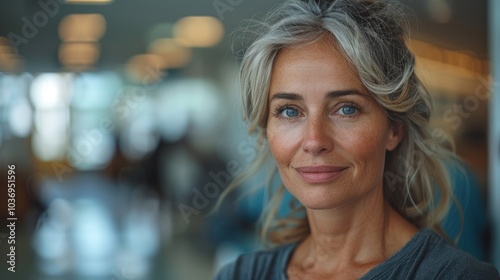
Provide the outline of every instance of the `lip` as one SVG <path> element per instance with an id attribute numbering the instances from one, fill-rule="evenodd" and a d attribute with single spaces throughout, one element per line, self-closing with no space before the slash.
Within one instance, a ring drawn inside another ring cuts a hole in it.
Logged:
<path id="1" fill-rule="evenodd" d="M 330 182 L 338 177 L 343 173 L 341 172 L 348 168 L 346 167 L 328 166 L 325 165 L 321 166 L 304 166 L 295 168 L 296 171 L 303 180 L 310 183 L 321 183 Z"/>

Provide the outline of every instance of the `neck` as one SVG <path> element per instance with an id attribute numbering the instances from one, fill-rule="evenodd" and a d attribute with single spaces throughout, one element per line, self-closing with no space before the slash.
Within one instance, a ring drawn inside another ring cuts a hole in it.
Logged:
<path id="1" fill-rule="evenodd" d="M 339 270 L 343 267 L 351 267 L 355 265 L 377 264 L 388 258 L 408 242 L 415 233 L 418 230 L 405 220 L 384 201 L 382 187 L 376 189 L 369 195 L 358 201 L 351 202 L 333 209 L 323 210 L 306 209 L 311 231 L 311 235 L 301 244 L 303 253 L 301 257 L 304 267 L 322 267 L 326 270 Z"/>

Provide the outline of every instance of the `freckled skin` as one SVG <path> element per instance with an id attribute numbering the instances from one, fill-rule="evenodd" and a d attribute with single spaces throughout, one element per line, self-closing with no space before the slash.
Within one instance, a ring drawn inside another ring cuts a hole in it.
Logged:
<path id="1" fill-rule="evenodd" d="M 322 39 L 316 43 L 284 49 L 277 55 L 273 67 L 269 96 L 269 115 L 267 125 L 267 135 L 270 148 L 275 159 L 284 185 L 307 209 L 333 209 L 358 203 L 365 199 L 381 199 L 385 153 L 395 148 L 401 139 L 401 129 L 393 128 L 384 111 L 373 98 L 343 56 L 336 48 L 332 40 Z M 296 167 L 326 165 L 345 168 L 338 177 L 329 182 L 311 183 L 304 180 L 295 169 Z M 327 92 L 352 90 L 361 94 L 352 94 L 328 98 Z M 295 100 L 272 97 L 278 93 L 291 93 L 300 96 L 301 100 Z M 292 111 L 277 111 L 284 106 L 292 107 Z M 358 107 L 353 114 L 353 103 Z"/>

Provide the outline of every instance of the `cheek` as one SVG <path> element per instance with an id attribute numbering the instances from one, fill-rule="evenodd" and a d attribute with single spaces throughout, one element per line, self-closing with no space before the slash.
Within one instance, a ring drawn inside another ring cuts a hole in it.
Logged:
<path id="1" fill-rule="evenodd" d="M 385 128 L 374 126 L 367 126 L 353 133 L 344 133 L 344 140 L 339 142 L 344 144 L 342 149 L 353 162 L 352 163 L 358 167 L 356 171 L 367 175 L 372 173 L 379 174 L 383 168 L 384 164 L 386 150 L 385 150 L 387 138 L 385 131 Z"/>
<path id="2" fill-rule="evenodd" d="M 288 165 L 298 148 L 297 146 L 300 145 L 301 133 L 300 128 L 281 125 L 277 125 L 270 123 L 267 128 L 267 133 L 268 143 L 272 154 L 276 161 L 279 166 Z"/>
<path id="3" fill-rule="evenodd" d="M 271 133 L 268 132 L 267 137 L 268 135 L 268 141 L 270 150 L 276 162 L 280 165 L 282 161 L 286 160 L 287 150 L 288 150 L 287 146 L 288 144 L 280 134 L 276 133 L 276 130 Z"/>
<path id="4" fill-rule="evenodd" d="M 293 176 L 290 172 L 291 170 L 289 167 L 294 159 L 299 148 L 295 140 L 299 139 L 298 135 L 292 135 L 297 133 L 294 133 L 290 129 L 286 130 L 280 130 L 273 127 L 267 130 L 267 134 L 269 147 L 272 155 L 276 163 L 281 180 L 284 185 L 289 192 L 296 197 L 299 195 L 295 190 Z"/>

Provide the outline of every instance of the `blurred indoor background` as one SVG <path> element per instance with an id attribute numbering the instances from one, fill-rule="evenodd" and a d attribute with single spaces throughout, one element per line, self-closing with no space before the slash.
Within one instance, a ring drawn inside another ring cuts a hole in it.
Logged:
<path id="1" fill-rule="evenodd" d="M 255 228 L 266 195 L 258 192 L 239 199 L 241 193 L 232 194 L 213 215 L 209 213 L 221 192 L 256 154 L 252 139 L 247 138 L 238 103 L 237 75 L 239 62 L 237 54 L 245 43 L 238 30 L 244 20 L 261 17 L 281 0 L 75 0 L 1 0 L 0 5 L 0 220 L 0 279 L 209 279 L 216 269 L 239 254 L 260 247 Z M 500 20 L 488 15 L 500 12 L 498 0 L 487 0 L 386 0 L 406 7 L 412 32 L 411 47 L 417 55 L 419 72 L 436 102 L 433 123 L 437 138 L 448 134 L 454 138 L 457 152 L 467 164 L 467 174 L 455 176 L 457 195 L 464 205 L 465 227 L 459 246 L 484 260 L 500 265 L 500 219 L 499 120 L 500 102 L 494 93 L 500 64 Z M 16 165 L 16 274 L 8 271 L 7 190 L 8 165 Z M 456 233 L 459 222 L 451 218 L 447 220 L 449 232 Z"/>

